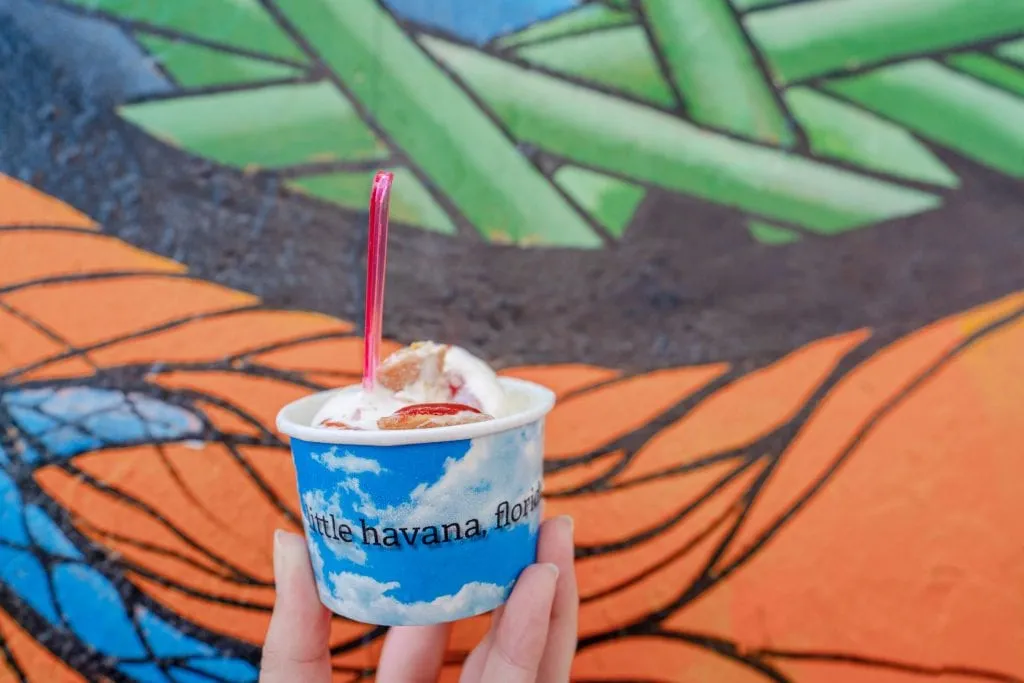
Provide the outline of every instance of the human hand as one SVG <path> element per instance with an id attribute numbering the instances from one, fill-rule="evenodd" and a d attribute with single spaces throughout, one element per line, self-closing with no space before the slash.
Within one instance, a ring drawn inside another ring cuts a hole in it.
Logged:
<path id="1" fill-rule="evenodd" d="M 573 525 L 570 517 L 558 517 L 542 524 L 538 544 L 538 563 L 523 571 L 506 605 L 492 613 L 490 631 L 465 660 L 459 683 L 568 683 L 577 637 L 578 595 L 574 566 Z M 319 601 L 305 542 L 300 536 L 279 531 L 275 536 L 274 561 L 277 596 L 263 652 L 260 683 L 330 683 L 329 630 L 331 614 Z M 377 683 L 433 683 L 439 676 L 452 624 L 428 626 L 391 628 L 386 636 L 376 678 Z"/>

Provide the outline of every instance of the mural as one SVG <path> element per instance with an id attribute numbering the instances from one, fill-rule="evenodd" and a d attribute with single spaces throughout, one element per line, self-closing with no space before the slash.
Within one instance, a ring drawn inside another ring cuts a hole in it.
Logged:
<path id="1" fill-rule="evenodd" d="M 1024 682 L 1024 551 L 1019 542 L 1024 353 L 1024 3 L 1003 0 L 491 0 L 177 0 L 0 0 L 0 411 L 0 681 L 253 682 L 272 602 L 271 531 L 302 527 L 290 458 L 272 419 L 281 404 L 306 393 L 359 379 L 363 208 L 374 169 L 397 170 L 387 332 L 397 345 L 423 336 L 453 341 L 559 393 L 546 441 L 546 513 L 576 517 L 581 594 L 581 637 L 574 681 Z M 336 619 L 331 630 L 335 681 L 371 680 L 383 630 Z M 456 626 L 443 680 L 451 681 L 488 622 L 475 618 Z"/>
<path id="2" fill-rule="evenodd" d="M 153 135 L 216 162 L 277 177 L 286 186 L 350 209 L 362 209 L 367 182 L 379 166 L 405 173 L 394 215 L 423 229 L 454 235 L 457 222 L 492 241 L 595 248 L 620 238 L 650 187 L 679 192 L 742 210 L 753 238 L 769 244 L 792 242 L 807 233 L 829 236 L 889 219 L 932 211 L 961 186 L 961 178 L 914 136 L 940 143 L 1011 176 L 1024 175 L 1024 142 L 1016 122 L 1024 117 L 1024 14 L 1017 2 L 943 2 L 938 9 L 916 2 L 853 0 L 807 3 L 764 0 L 645 0 L 638 2 L 547 3 L 561 14 L 502 34 L 477 33 L 478 44 L 394 20 L 377 1 L 296 0 L 285 2 L 129 2 L 122 0 L 68 0 L 69 5 L 112 19 L 142 46 L 173 87 L 121 106 L 119 114 Z M 450 3 L 452 15 L 473 13 L 468 2 Z"/>

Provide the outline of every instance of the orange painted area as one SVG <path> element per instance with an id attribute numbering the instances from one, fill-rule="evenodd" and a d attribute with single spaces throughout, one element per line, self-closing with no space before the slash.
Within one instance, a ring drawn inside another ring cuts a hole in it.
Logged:
<path id="1" fill-rule="evenodd" d="M 558 462 L 553 460 L 553 464 L 557 465 L 561 468 L 547 472 L 544 479 L 545 491 L 550 495 L 574 492 L 612 474 L 626 455 L 625 449 L 617 449 L 612 451 L 570 463 L 566 466 L 565 462 Z"/>
<path id="2" fill-rule="evenodd" d="M 0 231 L 0 289 L 48 279 L 70 278 L 131 271 L 180 273 L 185 271 L 185 266 L 132 247 L 117 239 L 96 233 L 79 233 L 55 230 L 37 229 L 38 230 Z"/>
<path id="3" fill-rule="evenodd" d="M 90 354 L 97 363 L 105 366 L 160 362 L 165 363 L 214 362 L 229 358 L 241 357 L 240 362 L 264 349 L 296 339 L 349 332 L 352 326 L 326 317 L 297 312 L 239 311 L 232 314 L 193 320 L 158 334 L 143 336 L 94 351 Z"/>
<path id="4" fill-rule="evenodd" d="M 0 371 L 5 374 L 64 352 L 66 348 L 48 336 L 21 317 L 0 307 L 0 330 L 4 331 L 0 339 Z"/>
<path id="5" fill-rule="evenodd" d="M 276 432 L 275 417 L 281 406 L 311 392 L 311 390 L 272 378 L 231 371 L 177 371 L 153 376 L 152 382 L 170 389 L 181 389 L 201 398 L 207 396 L 225 401 L 255 418 L 269 429 Z"/>
<path id="6" fill-rule="evenodd" d="M 284 346 L 280 349 L 268 351 L 254 356 L 254 361 L 269 367 L 304 372 L 322 372 L 326 371 L 342 373 L 357 377 L 362 375 L 362 337 L 350 337 L 338 339 L 318 340 Z M 388 354 L 400 347 L 393 342 L 387 341 L 382 344 L 381 351 L 382 355 Z"/>
<path id="7" fill-rule="evenodd" d="M 939 321 L 854 361 L 842 360 L 874 333 L 856 330 L 816 341 L 710 391 L 708 386 L 730 369 L 725 364 L 672 368 L 625 377 L 617 370 L 577 364 L 511 368 L 506 373 L 550 386 L 562 399 L 548 420 L 548 442 L 547 515 L 570 514 L 576 518 L 583 646 L 574 669 L 578 681 L 755 682 L 780 674 L 795 683 L 954 683 L 1024 679 L 1024 548 L 1021 539 L 1024 421 L 1024 292 Z M 1 295 L 0 324 L 0 372 L 8 384 L 85 375 L 136 364 L 154 366 L 137 381 L 189 400 L 213 432 L 273 442 L 275 413 L 282 404 L 311 391 L 310 384 L 354 381 L 360 371 L 361 343 L 347 322 L 301 312 L 239 309 L 259 302 L 254 297 L 195 280 L 158 274 L 34 285 Z M 53 465 L 35 471 L 35 482 L 68 514 L 68 523 L 111 555 L 130 582 L 159 604 L 214 634 L 262 643 L 273 600 L 271 534 L 275 528 L 293 528 L 299 506 L 290 459 L 283 446 L 217 443 L 213 441 L 103 449 L 72 459 L 84 478 Z M 181 269 L 107 237 L 41 228 L 0 232 L 0 287 L 67 273 Z M 0 177 L 0 225 L 91 225 L 86 218 L 16 182 Z M 0 610 L 0 636 L 32 680 L 83 681 Z M 486 617 L 457 624 L 443 680 L 457 680 L 458 662 L 488 628 Z M 376 662 L 380 641 L 335 653 L 336 681 L 352 680 Z M 332 645 L 351 644 L 371 629 L 339 618 L 332 622 Z M 815 405 L 808 400 L 833 372 L 836 380 Z M 99 345 L 86 356 L 66 356 L 72 347 Z M 0 657 L 0 680 L 11 678 L 11 666 Z M 53 260 L 38 256 L 39 245 L 53 245 Z M 790 423 L 790 436 L 764 439 Z"/>
<path id="8" fill-rule="evenodd" d="M 140 574 L 128 574 L 132 583 L 149 596 L 180 614 L 188 615 L 189 619 L 202 627 L 251 643 L 261 643 L 265 637 L 270 617 L 270 608 L 261 605 L 244 606 L 234 605 L 191 594 L 182 590 L 167 586 L 164 582 L 151 579 Z"/>
<path id="9" fill-rule="evenodd" d="M 966 674 L 940 668 L 936 669 L 907 665 L 903 662 L 891 662 L 881 661 L 862 664 L 852 664 L 848 662 L 825 659 L 815 660 L 798 659 L 791 657 L 765 657 L 775 668 L 792 679 L 801 683 L 930 683 L 936 681 L 940 683 L 981 683 L 1000 679 L 987 676 L 982 671 L 975 674 Z"/>
<path id="10" fill-rule="evenodd" d="M 232 564 L 214 548 L 205 547 L 203 540 L 195 530 L 177 528 L 156 516 L 152 511 L 129 503 L 112 492 L 107 492 L 66 473 L 62 469 L 50 467 L 40 470 L 35 477 L 40 486 L 69 512 L 72 523 L 84 533 L 103 542 L 112 536 L 128 539 L 127 546 L 135 548 L 141 543 L 154 550 L 166 562 L 165 569 L 176 567 L 178 563 L 172 558 L 179 558 L 212 574 L 228 574 L 233 569 Z M 153 483 L 162 488 L 168 487 L 162 478 Z M 145 560 L 146 555 L 138 554 L 136 560 Z M 121 466 L 125 468 L 131 461 L 122 461 Z"/>
<path id="11" fill-rule="evenodd" d="M 720 537 L 738 515 L 740 497 L 746 492 L 761 468 L 754 466 L 736 475 L 730 467 L 711 472 L 712 476 L 693 482 L 677 481 L 678 493 L 675 501 L 676 507 L 663 521 L 663 528 L 650 527 L 635 530 L 630 537 L 618 539 L 619 547 L 611 548 L 607 553 L 585 556 L 578 561 L 577 569 L 581 582 L 581 595 L 586 602 L 609 597 L 627 585 L 658 590 L 656 574 L 679 557 L 696 555 L 694 548 L 702 538 L 710 536 Z M 682 581 L 671 581 L 667 584 L 678 593 L 686 587 Z M 710 553 L 705 553 L 700 560 L 710 561 Z M 641 599 L 639 604 L 648 604 L 651 600 Z"/>
<path id="12" fill-rule="evenodd" d="M 646 476 L 682 465 L 701 456 L 739 448 L 778 428 L 800 410 L 812 393 L 834 368 L 842 357 L 869 336 L 864 332 L 855 332 L 816 342 L 796 351 L 763 369 L 752 372 L 726 386 L 703 401 L 681 420 L 661 432 L 644 447 L 620 476 L 625 480 Z"/>
<path id="13" fill-rule="evenodd" d="M 610 444 L 616 439 L 646 424 L 725 371 L 724 364 L 658 371 L 597 386 L 589 391 L 581 391 L 556 405 L 551 415 L 546 434 L 546 451 L 549 457 L 559 458 L 584 454 Z"/>
<path id="14" fill-rule="evenodd" d="M 1024 469 L 1020 454 L 1024 425 L 987 407 L 993 399 L 1007 406 L 1024 406 L 1024 323 L 1017 323 L 978 342 L 908 391 L 911 381 L 964 337 L 954 319 L 904 340 L 858 370 L 845 386 L 839 386 L 794 449 L 789 474 L 782 474 L 765 496 L 765 511 L 752 517 L 750 532 L 760 531 L 778 506 L 775 499 L 795 500 L 850 443 L 857 426 L 884 406 L 896 401 L 858 444 L 836 474 L 776 538 L 723 585 L 669 621 L 675 628 L 702 629 L 715 615 L 730 614 L 732 626 L 726 634 L 750 648 L 851 652 L 893 661 L 909 661 L 926 667 L 971 666 L 1024 675 L 1024 551 L 1024 545 L 1008 541 L 1024 511 L 1019 485 Z M 973 360 L 1001 358 L 1002 378 L 996 386 L 974 374 Z"/>
<path id="15" fill-rule="evenodd" d="M 96 229 L 95 223 L 85 215 L 66 204 L 8 176 L 0 174 L 0 226 L 58 226 L 89 229 Z"/>
<path id="16" fill-rule="evenodd" d="M 48 355 L 43 357 L 29 367 L 17 373 L 17 378 L 23 382 L 80 377 L 93 374 L 96 368 L 79 355 L 71 355 L 67 357 L 67 352 L 61 351 L 57 356 L 58 360 L 42 360 L 54 357 Z"/>
<path id="17" fill-rule="evenodd" d="M 567 364 L 554 366 L 529 366 L 510 368 L 501 372 L 502 375 L 531 381 L 547 387 L 555 392 L 556 396 L 560 399 L 573 392 L 591 387 L 600 383 L 607 382 L 619 377 L 621 373 L 615 370 L 582 364 Z"/>
<path id="18" fill-rule="evenodd" d="M 46 672 L 46 683 L 85 683 L 86 679 L 71 669 L 67 665 L 28 634 L 0 609 L 0 641 L 6 650 L 10 650 L 11 660 L 0 650 L 0 683 L 14 682 L 20 680 L 20 675 L 28 675 L 31 680 L 38 680 L 31 677 L 40 672 Z"/>
<path id="19" fill-rule="evenodd" d="M 73 345 L 84 346 L 129 335 L 186 318 L 256 304 L 255 297 L 212 284 L 183 278 L 145 275 L 127 278 L 63 283 L 12 292 L 4 297 L 6 302 L 20 309 L 30 311 L 33 317 Z"/>
<path id="20" fill-rule="evenodd" d="M 259 484 L 249 473 L 244 455 L 233 453 L 221 444 L 209 444 L 200 447 L 173 444 L 159 448 L 124 449 L 113 453 L 98 453 L 76 459 L 76 465 L 87 473 L 151 509 L 153 516 L 169 529 L 184 530 L 207 553 L 221 558 L 244 577 L 266 582 L 273 581 L 271 539 L 265 530 L 279 528 L 295 531 L 298 527 L 260 491 Z"/>
<path id="21" fill-rule="evenodd" d="M 656 683 L 763 683 L 765 679 L 760 675 L 728 658 L 717 655 L 683 640 L 664 637 L 643 636 L 639 637 L 625 637 L 589 648 L 578 654 L 573 667 L 573 679 L 592 681 L 641 681 Z"/>

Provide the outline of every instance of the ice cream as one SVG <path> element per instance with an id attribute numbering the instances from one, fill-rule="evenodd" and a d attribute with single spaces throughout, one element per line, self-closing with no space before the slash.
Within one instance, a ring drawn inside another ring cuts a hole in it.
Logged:
<path id="1" fill-rule="evenodd" d="M 428 342 L 418 342 L 397 351 L 382 362 L 377 372 L 377 386 L 372 390 L 342 392 L 326 403 L 313 419 L 313 426 L 342 429 L 372 430 L 377 429 L 422 429 L 483 421 L 503 416 L 505 411 L 505 395 L 495 372 L 483 361 L 459 347 Z"/>

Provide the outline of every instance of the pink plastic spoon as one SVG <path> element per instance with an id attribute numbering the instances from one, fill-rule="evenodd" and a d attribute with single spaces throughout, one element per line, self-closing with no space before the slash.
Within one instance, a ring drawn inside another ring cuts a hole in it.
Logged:
<path id="1" fill-rule="evenodd" d="M 376 385 L 376 378 L 380 357 L 380 349 L 382 337 L 382 322 L 385 282 L 390 196 L 393 174 L 389 172 L 378 172 L 374 178 L 369 207 L 369 227 L 364 329 L 363 387 L 367 390 L 373 390 Z"/>

